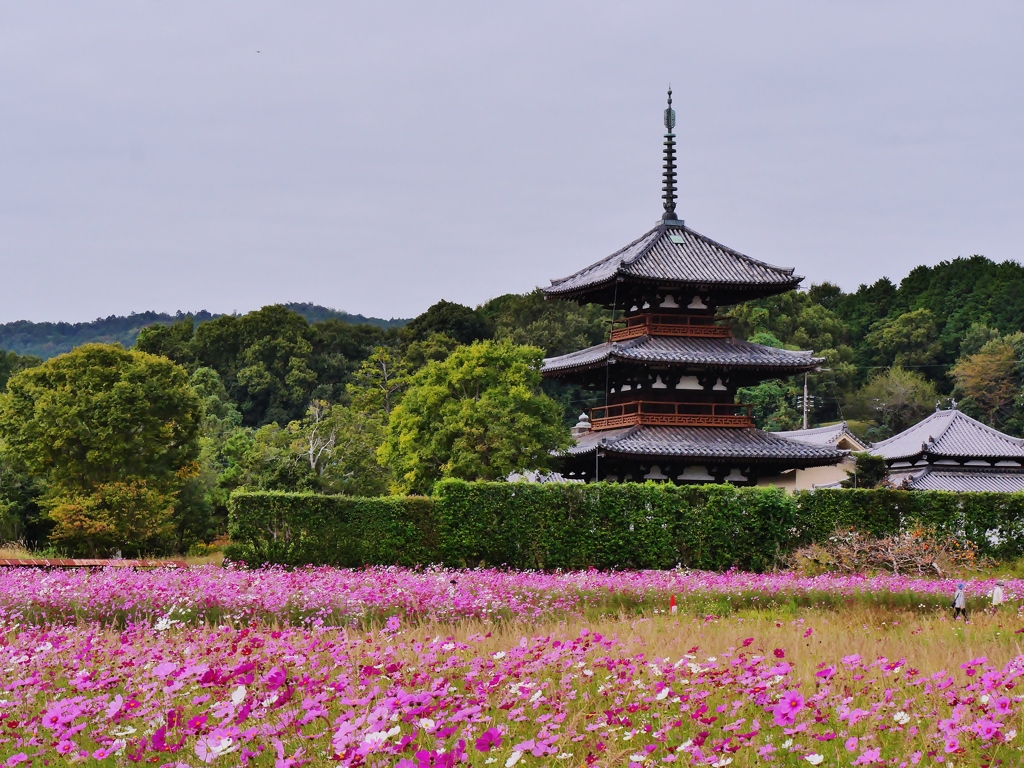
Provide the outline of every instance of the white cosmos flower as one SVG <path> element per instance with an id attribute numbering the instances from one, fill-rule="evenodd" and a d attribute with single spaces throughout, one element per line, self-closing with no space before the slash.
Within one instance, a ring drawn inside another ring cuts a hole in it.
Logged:
<path id="1" fill-rule="evenodd" d="M 233 692 L 231 696 L 232 705 L 236 706 L 240 705 L 245 698 L 247 690 L 244 685 L 239 685 Z"/>
<path id="2" fill-rule="evenodd" d="M 723 768 L 733 762 L 733 759 L 730 757 L 723 757 L 715 762 L 711 764 L 713 768 Z"/>
<path id="3" fill-rule="evenodd" d="M 824 758 L 822 755 L 816 753 L 805 756 L 806 761 L 815 766 L 819 765 L 823 762 Z"/>
<path id="4" fill-rule="evenodd" d="M 894 714 L 893 719 L 896 723 L 902 725 L 906 725 L 910 720 L 910 716 L 905 712 L 901 710 Z"/>
<path id="5" fill-rule="evenodd" d="M 666 699 L 670 693 L 670 689 L 667 687 L 665 687 L 657 694 L 655 698 L 660 701 Z"/>
<path id="6" fill-rule="evenodd" d="M 430 718 L 421 718 L 418 723 L 421 728 L 429 733 L 433 731 L 436 727 L 436 724 L 434 720 Z"/>
<path id="7" fill-rule="evenodd" d="M 516 750 L 511 753 L 509 758 L 505 762 L 505 768 L 510 768 L 519 762 L 523 754 L 522 750 Z"/>

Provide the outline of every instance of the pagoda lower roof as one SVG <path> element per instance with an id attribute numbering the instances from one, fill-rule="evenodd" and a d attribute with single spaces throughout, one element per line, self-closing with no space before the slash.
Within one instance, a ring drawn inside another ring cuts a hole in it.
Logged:
<path id="1" fill-rule="evenodd" d="M 815 358 L 809 351 L 790 351 L 756 344 L 731 337 L 726 338 L 674 337 L 644 336 L 623 342 L 607 342 L 582 350 L 544 360 L 542 371 L 543 375 L 558 375 L 562 373 L 604 366 L 608 362 L 628 362 L 646 364 L 685 365 L 737 369 L 769 370 L 780 376 L 812 370 L 823 362 L 825 358 Z"/>
<path id="2" fill-rule="evenodd" d="M 764 296 L 773 295 L 796 287 L 803 278 L 793 274 L 794 269 L 778 267 L 752 258 L 725 246 L 687 227 L 680 221 L 663 222 L 630 244 L 609 256 L 567 277 L 554 280 L 544 291 L 547 295 L 565 298 L 579 298 L 612 285 L 622 278 L 664 286 L 701 290 L 723 288 Z"/>
<path id="3" fill-rule="evenodd" d="M 805 467 L 835 464 L 850 452 L 829 446 L 817 446 L 788 439 L 775 434 L 751 428 L 739 429 L 700 427 L 670 427 L 637 426 L 620 429 L 588 432 L 578 437 L 575 445 L 565 452 L 571 456 L 582 456 L 599 450 L 606 455 L 683 459 L 695 462 L 742 462 L 775 464 L 784 463 L 791 467 Z"/>

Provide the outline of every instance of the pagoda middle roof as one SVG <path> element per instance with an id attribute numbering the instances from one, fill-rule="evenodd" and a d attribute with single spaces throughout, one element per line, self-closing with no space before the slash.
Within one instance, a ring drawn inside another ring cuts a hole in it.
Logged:
<path id="1" fill-rule="evenodd" d="M 774 266 L 752 258 L 725 246 L 687 227 L 681 221 L 661 223 L 630 244 L 607 257 L 567 277 L 554 280 L 544 291 L 547 295 L 568 298 L 574 298 L 607 287 L 622 278 L 664 286 L 722 288 L 746 290 L 765 296 L 783 292 L 796 287 L 803 277 L 793 275 L 794 269 Z"/>
<path id="2" fill-rule="evenodd" d="M 786 462 L 801 466 L 816 466 L 836 463 L 850 452 L 830 446 L 819 446 L 788 439 L 777 434 L 750 428 L 738 429 L 730 428 L 650 426 L 632 426 L 613 430 L 591 431 L 578 437 L 575 445 L 566 450 L 569 455 L 587 455 L 599 450 L 607 454 L 672 458 L 699 461 L 746 461 L 756 463 Z"/>
<path id="3" fill-rule="evenodd" d="M 543 360 L 542 373 L 547 375 L 602 366 L 611 361 L 633 362 L 647 364 L 671 364 L 743 369 L 768 369 L 781 376 L 811 370 L 823 362 L 825 358 L 815 358 L 810 351 L 790 351 L 756 344 L 731 337 L 720 338 L 643 336 L 623 342 L 607 342 L 582 350 Z"/>

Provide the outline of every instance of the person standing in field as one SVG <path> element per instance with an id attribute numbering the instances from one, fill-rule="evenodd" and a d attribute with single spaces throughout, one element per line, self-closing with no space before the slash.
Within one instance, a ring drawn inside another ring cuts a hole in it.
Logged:
<path id="1" fill-rule="evenodd" d="M 1003 588 L 1005 583 L 1001 580 L 998 580 L 991 593 L 991 604 L 993 611 L 998 611 L 1001 606 L 1005 601 L 1004 592 Z"/>
<path id="2" fill-rule="evenodd" d="M 965 608 L 966 604 L 964 588 L 965 588 L 964 582 L 959 582 L 953 599 L 954 620 L 961 616 L 966 622 L 966 612 Z"/>

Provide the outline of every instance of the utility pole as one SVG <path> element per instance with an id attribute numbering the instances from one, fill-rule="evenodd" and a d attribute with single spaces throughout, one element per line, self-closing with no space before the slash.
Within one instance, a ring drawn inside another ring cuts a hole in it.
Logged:
<path id="1" fill-rule="evenodd" d="M 804 430 L 808 429 L 808 373 L 805 371 L 803 390 L 803 428 Z"/>

